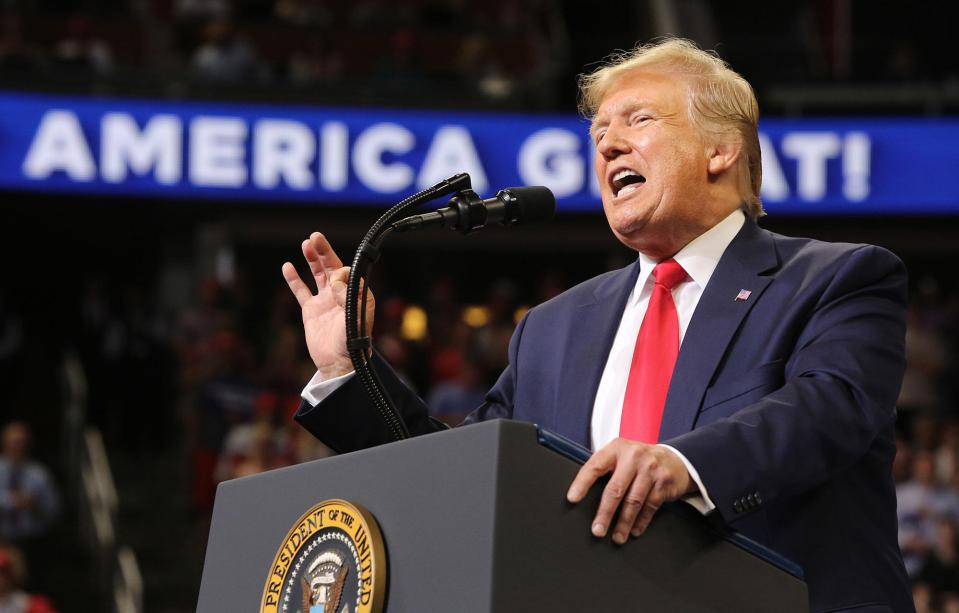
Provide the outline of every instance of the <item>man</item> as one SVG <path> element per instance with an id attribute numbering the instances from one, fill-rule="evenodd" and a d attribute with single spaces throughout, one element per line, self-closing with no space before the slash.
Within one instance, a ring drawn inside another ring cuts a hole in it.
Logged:
<path id="1" fill-rule="evenodd" d="M 8 547 L 0 546 L 0 613 L 55 613 L 55 609 L 49 599 L 41 595 L 27 593 L 22 589 L 23 577 L 25 573 L 22 559 L 16 550 Z"/>
<path id="2" fill-rule="evenodd" d="M 28 425 L 20 421 L 12 421 L 4 427 L 0 436 L 2 443 L 0 450 L 0 541 L 17 545 L 23 552 L 35 579 L 30 583 L 44 585 L 41 571 L 43 567 L 41 554 L 44 549 L 44 540 L 59 511 L 59 493 L 47 469 L 30 458 L 31 431 Z"/>
<path id="3" fill-rule="evenodd" d="M 892 478 L 894 405 L 904 369 L 905 270 L 896 256 L 872 246 L 825 243 L 785 237 L 760 229 L 758 109 L 751 87 L 719 59 L 680 39 L 635 49 L 582 80 L 583 109 L 591 119 L 604 212 L 617 239 L 638 252 L 638 261 L 627 268 L 598 276 L 531 310 L 517 327 L 510 345 L 508 368 L 467 422 L 502 417 L 533 421 L 597 450 L 571 484 L 566 497 L 576 504 L 603 475 L 610 475 L 590 530 L 619 544 L 642 534 L 662 502 L 683 499 L 798 562 L 805 570 L 813 611 L 905 611 L 913 608 L 896 538 L 895 498 Z M 301 306 L 310 353 L 319 370 L 305 390 L 298 421 L 336 450 L 347 451 L 389 441 L 388 431 L 369 404 L 347 358 L 342 307 L 348 271 L 317 232 L 302 245 L 319 291 L 314 295 L 288 262 L 282 271 Z M 413 434 L 435 430 L 422 402 L 403 386 L 377 355 L 372 360 Z"/>

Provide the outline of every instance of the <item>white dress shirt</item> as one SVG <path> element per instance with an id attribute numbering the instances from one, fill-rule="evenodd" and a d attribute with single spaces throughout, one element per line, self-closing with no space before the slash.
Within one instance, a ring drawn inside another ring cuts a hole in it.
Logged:
<path id="1" fill-rule="evenodd" d="M 593 450 L 599 449 L 619 436 L 622 408 L 635 342 L 652 293 L 654 282 L 650 275 L 657 262 L 640 253 L 640 269 L 636 284 L 630 294 L 604 369 L 594 402 L 591 423 L 591 441 Z M 680 345 L 702 294 L 722 255 L 745 222 L 744 213 L 738 208 L 718 224 L 686 245 L 673 257 L 688 274 L 688 278 L 673 288 L 672 293 L 678 316 Z M 353 376 L 353 372 L 324 381 L 317 372 L 303 390 L 302 397 L 314 407 Z M 679 456 L 699 489 L 700 495 L 687 497 L 686 501 L 705 514 L 715 508 L 706 491 L 695 468 L 679 451 L 667 445 L 662 445 Z"/>
<path id="2" fill-rule="evenodd" d="M 635 286 L 629 296 L 603 372 L 594 402 L 591 423 L 591 443 L 593 449 L 600 449 L 619 435 L 623 403 L 635 344 L 655 284 L 651 274 L 657 262 L 640 252 L 640 269 Z M 723 253 L 744 224 L 745 216 L 738 208 L 718 224 L 689 243 L 673 256 L 687 273 L 689 278 L 673 288 L 672 293 L 678 316 L 680 345 L 702 294 Z M 704 513 L 716 508 L 709 498 L 696 470 L 683 455 L 671 447 L 662 445 L 679 455 L 703 496 L 688 498 L 688 502 Z"/>

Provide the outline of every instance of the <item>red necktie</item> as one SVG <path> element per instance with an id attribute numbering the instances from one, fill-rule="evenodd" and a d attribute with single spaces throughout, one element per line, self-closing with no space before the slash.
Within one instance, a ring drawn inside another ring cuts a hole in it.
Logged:
<path id="1" fill-rule="evenodd" d="M 657 442 L 666 398 L 672 374 L 679 351 L 679 331 L 678 316 L 670 290 L 687 278 L 687 273 L 674 259 L 668 259 L 656 265 L 652 272 L 655 284 L 636 342 L 630 368 L 621 417 L 620 436 L 629 439 L 652 444 Z"/>

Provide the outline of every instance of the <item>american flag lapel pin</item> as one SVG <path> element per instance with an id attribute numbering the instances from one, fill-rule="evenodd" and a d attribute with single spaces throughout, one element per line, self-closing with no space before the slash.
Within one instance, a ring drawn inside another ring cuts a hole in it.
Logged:
<path id="1" fill-rule="evenodd" d="M 745 302 L 749 298 L 751 294 L 751 290 L 741 289 L 734 299 L 736 301 Z"/>

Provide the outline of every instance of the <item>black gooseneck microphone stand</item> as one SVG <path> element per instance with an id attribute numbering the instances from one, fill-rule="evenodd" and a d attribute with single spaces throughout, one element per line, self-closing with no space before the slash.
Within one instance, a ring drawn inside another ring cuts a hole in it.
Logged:
<path id="1" fill-rule="evenodd" d="M 471 181 L 468 174 L 462 173 L 453 176 L 403 200 L 384 213 L 372 226 L 359 244 L 353 260 L 348 280 L 345 307 L 345 316 L 347 348 L 355 371 L 363 383 L 372 401 L 389 428 L 394 440 L 410 438 L 408 428 L 386 392 L 379 378 L 370 363 L 372 345 L 366 322 L 366 309 L 369 274 L 373 264 L 380 258 L 379 245 L 394 230 L 393 224 L 404 214 L 431 200 L 459 192 L 465 192 L 475 198 L 471 190 Z"/>

